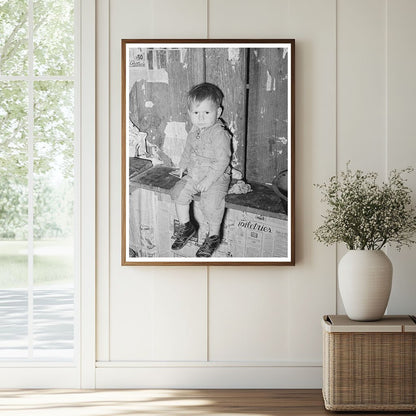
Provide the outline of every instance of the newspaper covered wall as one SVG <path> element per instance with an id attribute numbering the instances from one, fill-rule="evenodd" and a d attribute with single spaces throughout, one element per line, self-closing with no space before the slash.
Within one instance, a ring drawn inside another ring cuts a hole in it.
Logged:
<path id="1" fill-rule="evenodd" d="M 174 252 L 170 249 L 178 223 L 174 206 L 169 195 L 138 188 L 130 195 L 130 205 L 129 234 L 130 248 L 137 257 L 194 257 L 197 250 L 204 240 L 208 230 L 198 203 L 194 202 L 193 213 L 194 217 L 199 226 L 198 235 L 191 239 L 183 249 Z M 274 218 L 234 209 L 227 209 L 225 214 L 222 231 L 223 235 L 223 241 L 212 257 L 239 257 L 243 258 L 274 257 L 286 257 L 288 244 L 288 224 L 286 220 Z"/>
<path id="2" fill-rule="evenodd" d="M 130 194 L 129 219 L 129 244 L 130 252 L 134 251 L 136 257 L 159 257 L 159 249 L 155 237 L 159 222 L 156 218 L 156 208 L 157 194 L 151 191 L 139 189 Z"/>
<path id="3" fill-rule="evenodd" d="M 287 257 L 287 251 L 288 227 L 288 221 L 233 209 L 227 209 L 224 224 L 224 240 L 219 249 L 222 250 L 226 249 L 232 257 Z"/>

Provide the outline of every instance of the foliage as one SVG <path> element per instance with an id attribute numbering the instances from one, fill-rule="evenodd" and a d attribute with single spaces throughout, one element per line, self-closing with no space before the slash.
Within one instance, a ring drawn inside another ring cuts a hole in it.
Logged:
<path id="1" fill-rule="evenodd" d="M 64 237 L 72 234 L 73 226 L 72 220 L 73 216 L 73 184 L 69 182 L 60 182 L 58 189 L 52 186 L 47 177 L 43 176 L 37 176 L 34 186 L 34 227 L 33 231 L 35 240 L 36 239 Z"/>
<path id="2" fill-rule="evenodd" d="M 35 287 L 43 285 L 49 285 L 72 281 L 74 272 L 73 265 L 73 242 L 70 240 L 52 240 L 34 241 L 34 283 Z M 0 241 L 0 264 L 1 276 L 0 285 L 1 289 L 23 287 L 27 287 L 27 282 L 28 262 L 27 255 L 28 247 L 27 242 L 21 241 Z"/>
<path id="3" fill-rule="evenodd" d="M 406 180 L 402 176 L 413 171 L 413 168 L 390 171 L 387 182 L 377 183 L 377 173 L 373 172 L 365 173 L 360 170 L 353 172 L 347 163 L 347 170 L 336 176 L 331 177 L 328 184 L 315 185 L 320 189 L 323 196 L 322 201 L 328 204 L 328 209 L 324 217 L 324 222 L 314 233 L 316 239 L 328 245 L 340 242 L 344 242 L 350 250 L 379 250 L 387 244 L 393 245 L 399 250 L 404 246 L 409 246 L 416 241 L 412 238 L 416 230 L 416 211 L 412 205 L 410 188 L 405 185 Z"/>
<path id="4" fill-rule="evenodd" d="M 74 71 L 74 0 L 34 0 L 34 70 L 37 75 L 73 75 Z"/>
<path id="5" fill-rule="evenodd" d="M 36 75 L 73 75 L 74 71 L 74 0 L 33 0 L 33 50 L 34 58 L 33 67 Z M 28 17 L 28 0 L 0 0 L 0 75 L 19 76 L 28 75 L 28 34 L 29 30 Z"/>
<path id="6" fill-rule="evenodd" d="M 35 80 L 33 84 L 33 100 L 29 101 L 30 79 L 21 77 L 29 76 L 28 17 L 28 0 L 0 0 L 0 76 L 8 76 L 3 81 L 0 77 L 0 238 L 27 238 L 28 204 L 29 145 L 33 153 L 34 237 L 40 238 L 64 235 L 72 231 L 71 224 L 74 169 L 74 84 L 72 79 L 74 72 L 74 4 L 73 0 L 33 0 L 33 76 L 65 76 L 68 80 Z M 33 137 L 29 137 L 29 126 L 32 126 Z"/>
<path id="7" fill-rule="evenodd" d="M 72 234 L 73 226 L 72 220 L 73 216 L 73 185 L 72 181 L 64 180 L 59 180 L 58 186 L 52 183 L 48 175 L 35 175 L 34 180 L 34 188 L 33 215 L 34 219 L 33 232 L 35 239 L 64 237 Z M 18 184 L 11 178 L 3 175 L 0 179 L 0 239 L 14 239 L 27 240 L 28 224 L 28 198 L 27 185 Z"/>
<path id="8" fill-rule="evenodd" d="M 27 1 L 23 0 L 12 1 L 6 0 L 0 0 L 0 75 L 26 75 L 28 66 L 27 58 L 28 42 L 28 16 Z"/>
<path id="9" fill-rule="evenodd" d="M 16 179 L 20 178 L 19 183 L 26 181 L 27 171 L 27 108 L 28 104 L 27 95 L 28 94 L 25 82 L 19 81 L 7 81 L 5 82 L 0 82 L 0 170 L 0 177 L 6 176 L 13 177 Z"/>
<path id="10" fill-rule="evenodd" d="M 27 208 L 27 194 L 23 185 L 14 183 L 16 182 L 9 177 L 5 176 L 0 176 L 0 239 L 5 238 L 13 239 L 17 236 L 25 236 L 27 232 L 27 217 L 28 213 Z"/>

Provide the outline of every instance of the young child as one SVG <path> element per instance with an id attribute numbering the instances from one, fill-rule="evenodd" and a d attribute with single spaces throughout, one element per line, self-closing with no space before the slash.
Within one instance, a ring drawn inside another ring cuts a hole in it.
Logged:
<path id="1" fill-rule="evenodd" d="M 179 165 L 178 175 L 181 179 L 172 190 L 171 197 L 175 204 L 177 214 L 180 224 L 172 250 L 179 250 L 195 235 L 197 230 L 190 220 L 190 204 L 194 195 L 200 192 L 200 207 L 209 228 L 208 236 L 196 253 L 196 257 L 211 257 L 221 242 L 220 230 L 225 208 L 225 199 L 230 183 L 231 137 L 219 119 L 222 113 L 222 107 L 223 93 L 215 84 L 203 83 L 193 87 L 188 94 L 188 113 L 193 126 L 187 137 L 185 147 Z M 186 170 L 188 175 L 183 176 Z"/>

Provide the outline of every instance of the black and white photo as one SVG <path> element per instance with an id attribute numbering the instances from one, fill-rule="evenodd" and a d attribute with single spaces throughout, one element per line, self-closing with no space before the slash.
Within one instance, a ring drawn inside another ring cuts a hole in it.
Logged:
<path id="1" fill-rule="evenodd" d="M 225 265 L 293 265 L 294 259 L 294 40 L 122 40 L 122 265 L 218 264 Z"/>

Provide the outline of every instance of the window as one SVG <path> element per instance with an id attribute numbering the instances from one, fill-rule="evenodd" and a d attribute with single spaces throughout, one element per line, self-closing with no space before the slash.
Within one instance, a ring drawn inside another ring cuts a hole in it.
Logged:
<path id="1" fill-rule="evenodd" d="M 0 0 L 0 311 L 2 318 L 0 322 L 0 360 L 72 361 L 74 357 L 75 311 L 75 289 L 77 280 L 75 246 L 79 237 L 75 226 L 78 212 L 76 167 L 78 163 L 77 150 L 77 103 L 78 79 L 76 73 L 75 0 Z"/>

